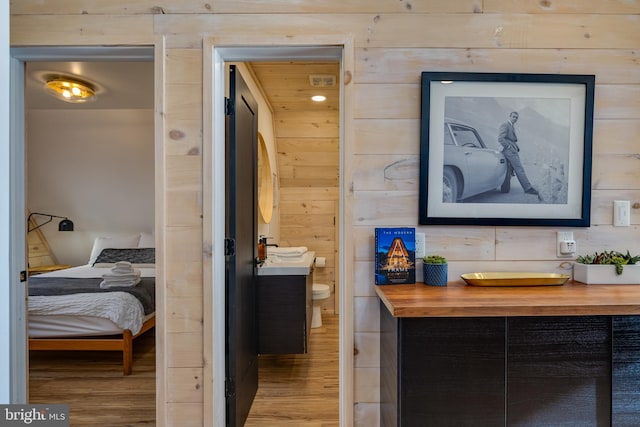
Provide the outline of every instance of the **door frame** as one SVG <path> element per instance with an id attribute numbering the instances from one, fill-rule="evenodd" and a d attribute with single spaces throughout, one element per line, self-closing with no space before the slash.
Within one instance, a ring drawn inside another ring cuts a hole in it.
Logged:
<path id="1" fill-rule="evenodd" d="M 354 317 L 352 280 L 346 281 L 347 277 L 354 277 L 352 263 L 346 263 L 346 259 L 353 259 L 353 248 L 344 242 L 353 242 L 350 215 L 352 202 L 346 187 L 351 175 L 346 159 L 350 158 L 353 145 L 353 85 L 351 81 L 355 58 L 353 37 L 348 35 L 318 34 L 291 38 L 271 36 L 248 36 L 240 32 L 217 37 L 205 38 L 203 42 L 203 242 L 210 256 L 203 258 L 203 325 L 205 366 L 204 371 L 204 426 L 225 426 L 225 392 L 224 388 L 225 368 L 224 351 L 220 350 L 225 348 L 225 312 L 215 307 L 224 307 L 225 295 L 225 260 L 224 256 L 225 218 L 225 185 L 224 171 L 225 149 L 224 102 L 226 77 L 224 71 L 226 62 L 243 62 L 261 60 L 282 61 L 338 60 L 341 66 L 340 93 L 340 188 L 338 228 L 340 236 L 338 244 L 340 258 L 338 275 L 340 312 L 339 321 L 339 397 L 340 426 L 353 426 L 354 398 Z"/>
<path id="2" fill-rule="evenodd" d="M 16 282 L 20 271 L 26 271 L 28 253 L 26 231 L 25 209 L 26 205 L 25 104 L 25 62 L 48 61 L 68 62 L 73 61 L 132 61 L 153 60 L 156 85 L 154 97 L 154 107 L 156 112 L 154 122 L 154 140 L 156 164 L 164 157 L 163 148 L 162 117 L 157 113 L 162 110 L 163 99 L 159 90 L 165 84 L 162 64 L 164 60 L 164 39 L 153 45 L 125 46 L 50 46 L 16 47 L 10 48 L 10 93 L 9 104 L 11 108 L 10 127 L 11 178 L 10 197 L 11 209 L 10 213 L 11 237 L 10 277 Z M 18 287 L 11 285 L 11 318 L 10 333 L 12 374 L 10 379 L 11 403 L 28 403 L 28 337 L 26 315 L 26 285 Z M 164 205 L 164 196 L 158 184 L 164 182 L 164 171 L 155 166 L 155 201 L 156 207 L 155 227 L 156 237 L 164 236 L 164 219 L 162 211 L 159 207 Z M 156 366 L 157 385 L 156 390 L 156 418 L 158 419 L 164 407 L 164 377 L 164 351 L 157 351 Z M 156 283 L 164 283 L 163 269 L 164 263 L 162 247 L 156 249 L 156 259 L 161 268 L 156 268 Z M 164 306 L 163 286 L 158 286 L 156 292 L 156 313 Z M 159 316 L 156 322 L 157 336 L 164 334 L 163 316 Z"/>

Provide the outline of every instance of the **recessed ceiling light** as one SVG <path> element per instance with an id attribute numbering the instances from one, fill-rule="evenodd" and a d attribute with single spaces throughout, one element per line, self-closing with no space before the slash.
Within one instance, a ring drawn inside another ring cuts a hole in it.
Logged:
<path id="1" fill-rule="evenodd" d="M 320 95 L 315 95 L 310 98 L 315 102 L 322 102 L 326 100 L 326 96 Z"/>

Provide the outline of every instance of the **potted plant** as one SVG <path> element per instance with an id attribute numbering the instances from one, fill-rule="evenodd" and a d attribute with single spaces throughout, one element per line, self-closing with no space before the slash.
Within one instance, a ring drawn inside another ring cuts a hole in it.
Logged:
<path id="1" fill-rule="evenodd" d="M 610 251 L 596 252 L 592 254 L 578 256 L 574 265 L 574 280 L 589 284 L 640 284 L 640 265 L 636 265 L 640 259 L 640 255 L 632 256 L 627 249 L 627 254 L 615 251 Z"/>
<path id="2" fill-rule="evenodd" d="M 439 255 L 431 255 L 423 257 L 423 280 L 426 285 L 437 286 L 446 286 L 448 279 L 448 264 L 446 258 Z"/>

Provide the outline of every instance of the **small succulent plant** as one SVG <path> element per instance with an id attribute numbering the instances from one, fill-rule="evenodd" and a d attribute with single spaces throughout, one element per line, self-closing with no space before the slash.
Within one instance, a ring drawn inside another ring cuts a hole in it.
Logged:
<path id="1" fill-rule="evenodd" d="M 447 262 L 446 258 L 438 255 L 431 255 L 423 257 L 423 262 L 429 264 L 446 264 Z"/>
<path id="2" fill-rule="evenodd" d="M 596 252 L 592 255 L 588 254 L 588 255 L 579 256 L 576 258 L 576 262 L 583 264 L 615 265 L 617 275 L 622 274 L 624 265 L 631 264 L 636 264 L 640 259 L 640 255 L 632 256 L 627 249 L 626 254 L 615 251 L 610 251 Z"/>

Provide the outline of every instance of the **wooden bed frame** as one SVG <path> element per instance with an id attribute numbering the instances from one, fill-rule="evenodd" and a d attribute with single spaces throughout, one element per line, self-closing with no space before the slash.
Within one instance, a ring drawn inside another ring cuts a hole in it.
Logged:
<path id="1" fill-rule="evenodd" d="M 105 337 L 99 337 L 57 338 L 29 338 L 29 351 L 46 350 L 82 350 L 105 351 L 123 351 L 123 375 L 130 375 L 132 371 L 133 359 L 133 340 L 155 326 L 155 314 L 145 321 L 139 333 L 134 336 L 130 330 L 124 330 L 122 336 L 116 335 Z"/>

